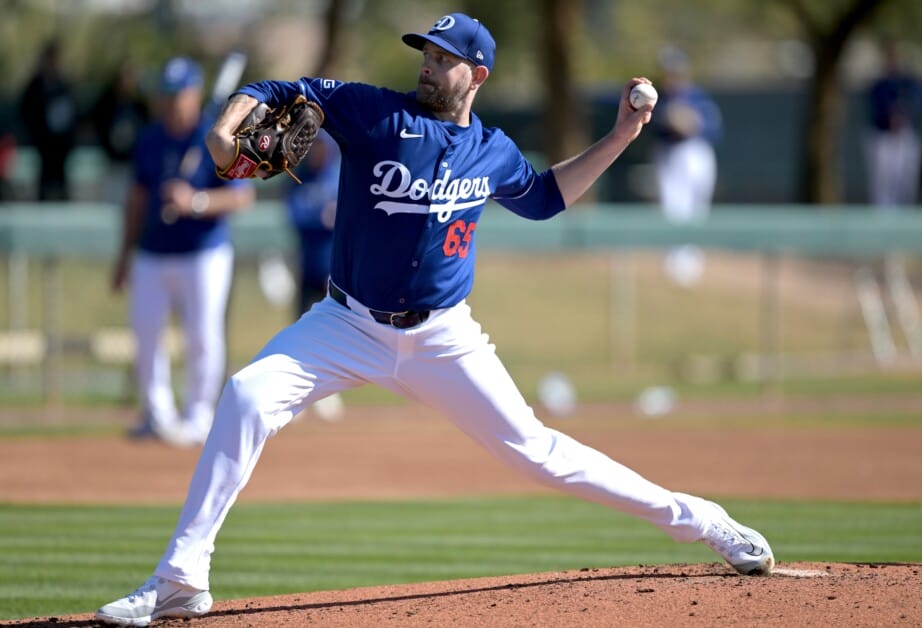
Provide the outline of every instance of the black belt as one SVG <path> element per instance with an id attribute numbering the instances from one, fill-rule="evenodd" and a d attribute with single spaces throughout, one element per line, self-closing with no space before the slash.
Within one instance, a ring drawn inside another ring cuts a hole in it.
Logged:
<path id="1" fill-rule="evenodd" d="M 408 329 L 419 325 L 426 321 L 429 317 L 431 311 L 414 311 L 410 310 L 401 312 L 389 312 L 370 309 L 368 311 L 374 320 L 379 323 L 392 326 L 399 329 Z M 331 281 L 328 283 L 330 296 L 339 303 L 348 309 L 351 309 L 348 304 L 347 295 Z"/>

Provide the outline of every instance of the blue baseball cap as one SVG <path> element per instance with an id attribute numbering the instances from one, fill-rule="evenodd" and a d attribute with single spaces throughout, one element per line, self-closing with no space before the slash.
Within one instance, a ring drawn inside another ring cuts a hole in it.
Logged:
<path id="1" fill-rule="evenodd" d="M 174 57 L 165 64 L 161 77 L 159 89 L 164 94 L 175 94 L 187 88 L 194 87 L 201 87 L 203 83 L 203 72 L 200 65 L 187 57 Z"/>
<path id="2" fill-rule="evenodd" d="M 486 27 L 477 20 L 462 13 L 455 13 L 440 17 L 426 34 L 412 33 L 403 35 L 402 39 L 407 45 L 421 51 L 427 41 L 475 64 L 485 66 L 492 71 L 494 62 L 496 45 L 492 36 Z"/>

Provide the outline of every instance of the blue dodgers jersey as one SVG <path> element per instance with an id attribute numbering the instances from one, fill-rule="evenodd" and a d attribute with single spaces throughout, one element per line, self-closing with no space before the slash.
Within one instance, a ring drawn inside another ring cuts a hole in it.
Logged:
<path id="1" fill-rule="evenodd" d="M 207 249 L 230 241 L 230 232 L 228 222 L 225 217 L 205 218 L 180 218 L 171 223 L 164 223 L 161 212 L 162 208 L 161 185 L 169 179 L 182 178 L 199 190 L 229 185 L 252 185 L 247 181 L 225 181 L 216 176 L 214 164 L 203 140 L 213 120 L 203 119 L 193 132 L 184 137 L 172 137 L 161 123 L 155 121 L 145 129 L 135 146 L 133 160 L 135 181 L 147 191 L 147 208 L 138 245 L 139 250 L 156 254 L 185 254 Z"/>
<path id="2" fill-rule="evenodd" d="M 267 81 L 250 84 L 238 91 L 276 108 L 300 94 L 319 103 L 325 114 L 324 128 L 341 147 L 342 157 L 331 276 L 335 284 L 367 306 L 384 311 L 424 310 L 449 307 L 462 301 L 472 290 L 475 264 L 475 230 L 488 197 L 514 212 L 529 219 L 546 219 L 565 209 L 564 202 L 552 172 L 537 173 L 515 144 L 500 130 L 484 127 L 474 114 L 467 128 L 439 120 L 416 102 L 415 93 L 401 93 L 360 83 L 345 83 L 328 79 L 304 77 L 298 81 Z"/>

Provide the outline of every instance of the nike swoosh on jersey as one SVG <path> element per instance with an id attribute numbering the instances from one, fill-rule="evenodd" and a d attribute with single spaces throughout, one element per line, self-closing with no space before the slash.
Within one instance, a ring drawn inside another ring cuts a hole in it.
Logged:
<path id="1" fill-rule="evenodd" d="M 422 138 L 425 135 L 421 134 L 409 133 L 407 129 L 401 129 L 399 136 L 404 139 Z"/>

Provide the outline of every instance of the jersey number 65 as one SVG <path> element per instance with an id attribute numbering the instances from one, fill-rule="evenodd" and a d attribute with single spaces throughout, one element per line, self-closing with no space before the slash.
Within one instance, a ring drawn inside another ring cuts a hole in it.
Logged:
<path id="1" fill-rule="evenodd" d="M 462 258 L 466 258 L 469 250 L 473 233 L 476 228 L 476 222 L 467 223 L 460 219 L 453 222 L 448 228 L 445 240 L 443 244 L 443 252 L 445 256 L 449 257 L 457 255 Z"/>

